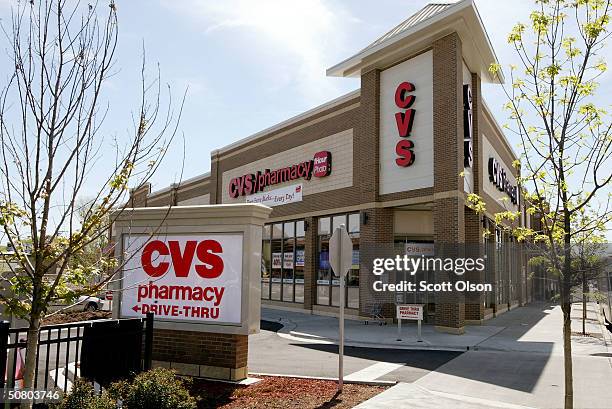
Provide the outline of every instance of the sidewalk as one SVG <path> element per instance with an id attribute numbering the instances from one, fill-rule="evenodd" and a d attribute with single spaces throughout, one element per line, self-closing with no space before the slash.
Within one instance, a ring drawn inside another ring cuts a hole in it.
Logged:
<path id="1" fill-rule="evenodd" d="M 531 407 L 509 403 L 505 403 L 481 398 L 477 398 L 442 392 L 433 391 L 414 384 L 406 383 L 398 383 L 398 384 L 376 396 L 356 406 L 355 409 L 395 409 L 400 408 L 421 409 L 442 408 L 465 409 L 531 409 Z"/>
<path id="2" fill-rule="evenodd" d="M 561 311 L 560 307 L 542 303 L 534 303 L 524 307 L 520 307 L 487 321 L 482 325 L 465 326 L 465 335 L 452 335 L 436 331 L 433 325 L 422 325 L 422 342 L 417 342 L 417 324 L 404 322 L 401 329 L 401 340 L 398 340 L 398 332 L 397 325 L 391 324 L 381 326 L 375 323 L 366 325 L 362 322 L 353 320 L 345 320 L 345 345 L 359 347 L 445 350 L 460 351 L 476 350 L 487 351 L 515 351 L 549 353 L 562 353 Z M 331 317 L 263 308 L 262 319 L 283 324 L 283 328 L 278 332 L 280 336 L 297 341 L 326 344 L 338 343 L 338 319 Z M 590 303 L 588 307 L 587 331 L 592 337 L 573 337 L 575 345 L 574 352 L 580 354 L 606 353 L 606 344 L 612 344 L 609 332 L 600 324 L 596 304 Z M 575 332 L 581 332 L 582 304 L 574 304 L 572 311 L 572 327 Z"/>
<path id="3" fill-rule="evenodd" d="M 514 409 L 537 408 L 563 408 L 563 367 L 561 325 L 562 314 L 559 306 L 533 305 L 514 310 L 492 320 L 486 324 L 504 329 L 480 343 L 474 348 L 412 383 L 400 383 L 358 406 L 359 409 L 382 408 L 444 408 L 449 407 L 467 409 L 503 408 Z M 579 335 L 582 329 L 582 305 L 574 304 L 572 310 L 572 329 L 576 334 L 572 338 L 574 372 L 574 403 L 576 408 L 611 408 L 612 395 L 609 391 L 609 380 L 612 374 L 611 334 L 603 327 L 596 303 L 588 303 L 587 308 L 586 332 L 591 335 L 587 337 Z"/>

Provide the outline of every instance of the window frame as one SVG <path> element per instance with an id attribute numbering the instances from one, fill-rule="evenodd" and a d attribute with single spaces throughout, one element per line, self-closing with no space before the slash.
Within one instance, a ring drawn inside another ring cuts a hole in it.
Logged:
<path id="1" fill-rule="evenodd" d="M 327 284 L 319 284 L 320 262 L 320 254 L 323 240 L 329 242 L 334 229 L 334 219 L 344 216 L 344 223 L 347 230 L 350 230 L 349 221 L 351 215 L 357 215 L 359 222 L 359 230 L 348 233 L 352 239 L 357 237 L 360 246 L 361 222 L 361 216 L 360 212 L 349 212 L 347 213 L 339 213 L 322 216 L 317 218 L 316 260 L 315 281 L 315 305 L 327 307 L 332 307 L 336 308 L 340 305 L 334 305 L 334 287 L 336 287 L 336 294 L 339 290 L 339 278 L 338 284 L 334 285 L 334 274 L 330 266 L 329 271 L 329 279 Z M 358 278 L 358 285 L 348 285 L 348 280 L 345 280 L 345 307 L 354 310 L 359 310 L 359 297 L 357 301 L 357 307 L 349 307 L 348 299 L 349 293 L 349 288 L 359 288 L 360 283 Z M 323 288 L 327 287 L 328 291 L 327 304 L 319 303 L 319 285 Z M 319 227 L 323 219 L 327 219 L 326 223 L 329 227 L 329 233 L 321 234 Z M 360 268 L 356 270 L 360 272 Z M 359 279 L 359 272 L 357 276 Z"/>
<path id="2" fill-rule="evenodd" d="M 262 228 L 270 227 L 270 236 L 266 239 L 262 238 L 262 258 L 263 260 L 264 242 L 268 242 L 269 244 L 270 275 L 267 298 L 262 293 L 260 298 L 263 300 L 285 302 L 286 303 L 303 303 L 303 301 L 296 301 L 296 291 L 295 293 L 296 281 L 295 275 L 296 263 L 297 233 L 297 225 L 300 221 L 305 223 L 304 219 L 291 219 L 293 220 L 279 221 L 265 224 Z M 291 300 L 284 300 L 285 274 L 284 259 L 285 251 L 285 240 L 293 240 L 293 267 L 291 283 L 293 290 Z M 280 273 L 280 292 L 279 299 L 271 299 L 273 283 L 272 280 L 273 260 L 272 256 L 274 252 L 272 242 L 275 240 L 280 240 L 280 252 L 281 256 Z M 285 224 L 293 224 L 293 233 L 292 237 L 285 238 Z M 281 224 L 280 235 L 278 239 L 274 234 L 274 225 Z M 260 271 L 260 287 L 263 282 L 263 278 Z"/>

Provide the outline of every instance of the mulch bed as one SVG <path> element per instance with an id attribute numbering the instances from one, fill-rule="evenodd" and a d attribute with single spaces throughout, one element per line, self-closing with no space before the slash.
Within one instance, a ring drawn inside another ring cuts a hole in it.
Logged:
<path id="1" fill-rule="evenodd" d="M 202 409 L 207 408 L 239 409 L 256 408 L 297 408 L 302 409 L 351 408 L 385 390 L 386 386 L 376 386 L 349 384 L 344 385 L 342 394 L 337 395 L 337 383 L 333 381 L 283 377 L 259 377 L 262 381 L 248 386 L 236 385 L 229 383 L 211 381 L 199 379 L 194 379 L 190 389 L 193 396 L 200 397 L 198 408 Z"/>
<path id="2" fill-rule="evenodd" d="M 58 313 L 48 317 L 44 318 L 42 325 L 52 325 L 68 323 L 73 322 L 93 320 L 104 319 L 111 318 L 112 313 L 109 311 L 85 311 L 81 312 L 74 312 Z"/>

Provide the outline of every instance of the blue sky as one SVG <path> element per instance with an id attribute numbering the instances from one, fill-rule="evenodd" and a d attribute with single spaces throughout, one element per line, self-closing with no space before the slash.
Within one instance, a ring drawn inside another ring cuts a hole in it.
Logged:
<path id="1" fill-rule="evenodd" d="M 107 133 L 121 139 L 130 129 L 132 112 L 137 106 L 139 94 L 139 73 L 143 42 L 146 49 L 148 67 L 152 76 L 159 62 L 163 82 L 169 84 L 176 99 L 188 88 L 188 94 L 180 126 L 186 142 L 185 153 L 181 139 L 177 139 L 171 148 L 165 162 L 153 179 L 153 190 L 164 188 L 179 178 L 184 157 L 183 180 L 210 171 L 210 151 L 243 138 L 355 89 L 359 87 L 359 79 L 329 78 L 324 75 L 327 68 L 350 56 L 428 3 L 423 0 L 158 0 L 117 0 L 120 31 L 115 75 L 107 82 L 105 98 L 111 109 L 104 128 Z M 482 19 L 501 63 L 505 66 L 516 58 L 506 40 L 507 34 L 517 21 L 527 21 L 534 4 L 533 0 L 475 0 Z M 500 123 L 505 123 L 506 115 L 501 108 L 505 100 L 500 86 L 484 85 L 483 95 Z M 612 88 L 607 73 L 598 92 L 607 105 Z M 10 4 L 17 0 L 0 0 L 0 15 L 6 19 Z M 0 73 L 6 72 L 7 59 L 1 58 Z M 103 14 L 106 1 L 100 1 L 100 9 Z M 610 60 L 610 46 L 603 58 Z"/>

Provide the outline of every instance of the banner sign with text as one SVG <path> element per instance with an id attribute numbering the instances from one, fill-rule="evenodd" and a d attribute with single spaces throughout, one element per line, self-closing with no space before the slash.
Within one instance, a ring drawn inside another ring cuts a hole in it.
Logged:
<path id="1" fill-rule="evenodd" d="M 266 192 L 254 194 L 246 197 L 246 203 L 262 204 L 271 207 L 283 205 L 302 201 L 302 184 L 298 184 L 280 188 Z"/>

